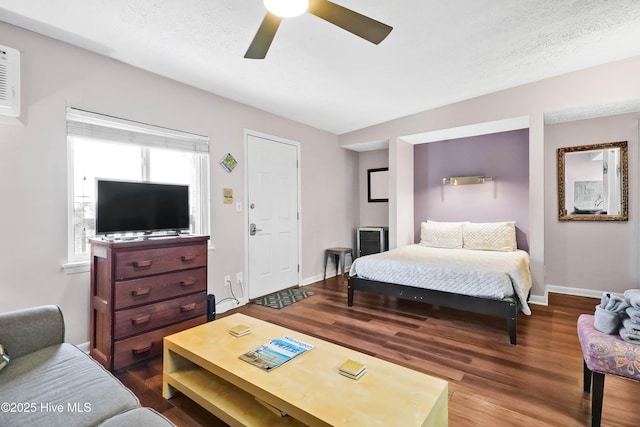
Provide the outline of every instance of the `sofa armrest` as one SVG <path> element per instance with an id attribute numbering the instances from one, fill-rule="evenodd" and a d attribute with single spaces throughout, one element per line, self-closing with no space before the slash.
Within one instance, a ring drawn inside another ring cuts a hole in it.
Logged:
<path id="1" fill-rule="evenodd" d="M 4 346 L 5 350 L 13 359 L 46 347 L 64 342 L 64 321 L 62 313 L 59 307 L 55 305 L 47 305 L 3 313 L 0 314 L 0 343 Z"/>

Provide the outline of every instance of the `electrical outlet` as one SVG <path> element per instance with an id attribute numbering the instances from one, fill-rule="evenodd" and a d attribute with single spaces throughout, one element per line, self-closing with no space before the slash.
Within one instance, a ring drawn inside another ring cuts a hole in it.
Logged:
<path id="1" fill-rule="evenodd" d="M 236 276 L 236 283 L 239 285 L 241 285 L 243 281 L 243 274 L 242 272 L 238 272 Z"/>
<path id="2" fill-rule="evenodd" d="M 229 275 L 225 275 L 224 278 L 224 286 L 227 287 L 231 284 L 231 276 Z"/>

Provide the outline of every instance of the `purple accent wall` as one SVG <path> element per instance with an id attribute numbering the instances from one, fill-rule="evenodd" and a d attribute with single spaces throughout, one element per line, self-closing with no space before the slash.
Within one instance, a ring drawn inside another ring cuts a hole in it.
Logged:
<path id="1" fill-rule="evenodd" d="M 438 221 L 463 221 L 482 222 L 515 221 L 518 244 L 518 248 L 528 251 L 529 247 L 528 235 L 529 231 L 529 129 L 512 131 L 416 145 L 414 149 L 414 197 L 415 241 L 420 242 L 420 224 L 428 219 Z M 488 181 L 483 184 L 456 186 L 442 184 L 442 178 L 446 177 L 480 175 L 493 177 L 493 181 Z"/>

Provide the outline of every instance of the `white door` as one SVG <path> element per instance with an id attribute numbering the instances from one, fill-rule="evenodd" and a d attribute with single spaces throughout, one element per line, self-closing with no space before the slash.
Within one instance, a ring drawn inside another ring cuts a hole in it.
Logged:
<path id="1" fill-rule="evenodd" d="M 247 133 L 247 152 L 248 196 L 247 200 L 248 222 L 248 287 L 250 300 L 255 298 L 298 285 L 299 281 L 298 196 L 298 146 L 294 143 L 276 141 Z"/>

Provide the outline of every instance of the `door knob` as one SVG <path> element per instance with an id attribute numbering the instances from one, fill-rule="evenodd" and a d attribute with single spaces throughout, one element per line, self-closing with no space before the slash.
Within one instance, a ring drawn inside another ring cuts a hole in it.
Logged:
<path id="1" fill-rule="evenodd" d="M 262 231 L 262 229 L 257 229 L 255 223 L 251 223 L 249 228 L 249 232 L 251 236 L 255 235 L 257 231 Z"/>

